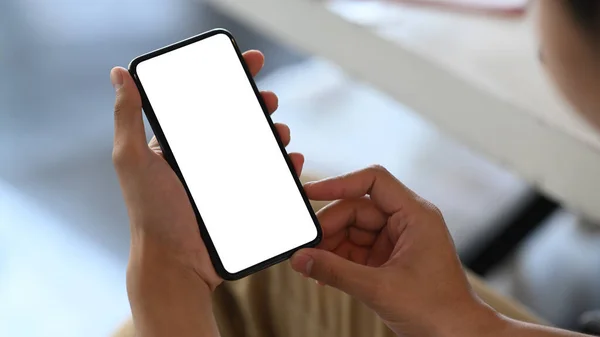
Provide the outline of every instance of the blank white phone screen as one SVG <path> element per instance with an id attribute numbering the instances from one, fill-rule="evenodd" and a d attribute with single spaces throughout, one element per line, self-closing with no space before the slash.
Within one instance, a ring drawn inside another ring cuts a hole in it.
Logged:
<path id="1" fill-rule="evenodd" d="M 137 75 L 147 96 L 222 263 L 227 273 L 234 274 L 315 240 L 317 236 L 317 228 L 303 199 L 235 50 L 232 40 L 225 34 L 218 34 L 142 62 L 137 65 Z"/>

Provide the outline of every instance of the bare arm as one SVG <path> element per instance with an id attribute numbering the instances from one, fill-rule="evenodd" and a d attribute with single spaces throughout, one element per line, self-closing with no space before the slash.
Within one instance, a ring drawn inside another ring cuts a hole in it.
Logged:
<path id="1" fill-rule="evenodd" d="M 163 257 L 147 252 L 136 252 L 132 249 L 127 276 L 127 286 L 137 337 L 155 337 L 172 336 L 185 337 L 189 336 L 214 337 L 219 336 L 217 326 L 213 315 L 211 299 L 211 291 L 208 285 L 199 278 L 192 270 L 180 267 L 171 261 L 165 261 Z"/>
<path id="2" fill-rule="evenodd" d="M 522 322 L 507 318 L 501 315 L 486 305 L 480 303 L 476 307 L 470 308 L 473 310 L 457 312 L 456 316 L 451 317 L 445 322 L 438 322 L 436 329 L 438 336 L 450 337 L 451 336 L 465 336 L 516 337 L 585 337 L 586 335 L 545 326 Z M 453 327 L 453 329 L 447 329 L 447 327 Z"/>
<path id="3" fill-rule="evenodd" d="M 398 180 L 383 167 L 373 166 L 356 172 L 304 185 L 308 198 L 317 201 L 337 200 L 318 212 L 324 239 L 316 249 L 303 249 L 292 256 L 291 265 L 296 271 L 327 285 L 341 290 L 361 301 L 378 314 L 392 331 L 399 336 L 474 337 L 484 336 L 495 337 L 574 337 L 583 335 L 545 327 L 521 323 L 507 319 L 480 301 L 473 292 L 466 276 L 441 212 L 435 206 L 421 198 Z"/>
<path id="4" fill-rule="evenodd" d="M 511 321 L 507 321 L 507 325 L 505 329 L 501 329 L 496 336 L 499 337 L 581 337 L 586 336 L 581 334 L 564 330 L 537 325 L 526 323 L 519 322 L 510 320 Z"/>
<path id="5" fill-rule="evenodd" d="M 113 159 L 129 215 L 131 234 L 131 249 L 127 280 L 127 287 L 137 336 L 145 337 L 150 336 L 219 336 L 212 311 L 211 292 L 223 281 L 215 271 L 199 231 L 197 220 L 184 187 L 178 177 L 164 158 L 159 143 L 154 139 L 147 145 L 142 113 L 142 100 L 132 77 L 126 69 L 118 67 L 111 69 L 110 79 L 116 94 L 114 113 L 115 129 Z M 264 65 L 264 55 L 258 51 L 244 52 L 244 59 L 254 77 Z M 272 92 L 261 92 L 262 96 L 269 113 L 273 113 L 277 108 L 278 97 Z M 290 142 L 290 131 L 286 125 L 275 124 L 285 146 Z M 300 174 L 304 158 L 298 154 L 290 154 L 295 169 Z"/>

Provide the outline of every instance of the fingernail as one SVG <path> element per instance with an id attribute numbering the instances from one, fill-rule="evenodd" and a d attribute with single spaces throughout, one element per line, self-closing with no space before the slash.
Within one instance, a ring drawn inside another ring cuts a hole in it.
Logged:
<path id="1" fill-rule="evenodd" d="M 314 262 L 312 258 L 310 256 L 302 254 L 298 254 L 293 257 L 293 262 L 292 260 L 293 265 L 295 265 L 297 271 L 301 271 L 305 276 L 309 276 L 311 273 L 312 267 Z"/>
<path id="2" fill-rule="evenodd" d="M 123 77 L 120 69 L 114 68 L 113 68 L 110 73 L 110 79 L 112 84 L 115 91 L 118 91 L 123 85 Z"/>

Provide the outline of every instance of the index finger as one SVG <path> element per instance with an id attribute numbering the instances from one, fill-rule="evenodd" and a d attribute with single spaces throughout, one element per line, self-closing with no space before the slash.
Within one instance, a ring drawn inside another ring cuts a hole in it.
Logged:
<path id="1" fill-rule="evenodd" d="M 366 195 L 370 196 L 372 201 L 384 212 L 390 214 L 398 212 L 404 207 L 412 207 L 415 203 L 416 199 L 416 195 L 384 168 L 380 166 L 374 166 L 345 175 L 307 184 L 304 187 L 309 199 L 320 201 L 327 201 L 343 199 L 360 198 Z"/>

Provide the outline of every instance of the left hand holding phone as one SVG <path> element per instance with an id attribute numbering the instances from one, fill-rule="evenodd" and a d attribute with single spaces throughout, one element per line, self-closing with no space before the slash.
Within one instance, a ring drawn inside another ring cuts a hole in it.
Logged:
<path id="1" fill-rule="evenodd" d="M 212 292 L 223 280 L 216 274 L 200 234 L 196 218 L 183 185 L 162 155 L 158 142 L 154 138 L 147 145 L 142 113 L 142 100 L 135 84 L 127 69 L 118 67 L 111 70 L 110 78 L 116 93 L 116 100 L 114 112 L 115 126 L 113 160 L 120 183 L 130 220 L 131 239 L 130 260 L 127 274 L 129 294 L 135 319 L 135 301 L 139 297 L 146 297 L 143 289 L 145 282 L 158 282 L 157 277 L 168 274 L 165 281 L 171 283 L 175 289 L 178 276 L 185 281 Z M 251 74 L 255 77 L 264 65 L 264 55 L 258 51 L 249 51 L 243 54 Z M 263 91 L 261 94 L 270 114 L 278 108 L 278 98 L 273 92 Z M 290 130 L 286 125 L 276 124 L 277 131 L 286 146 L 290 141 Z M 293 153 L 289 155 L 299 175 L 305 159 L 301 154 Z M 155 285 L 162 289 L 162 285 Z"/>

